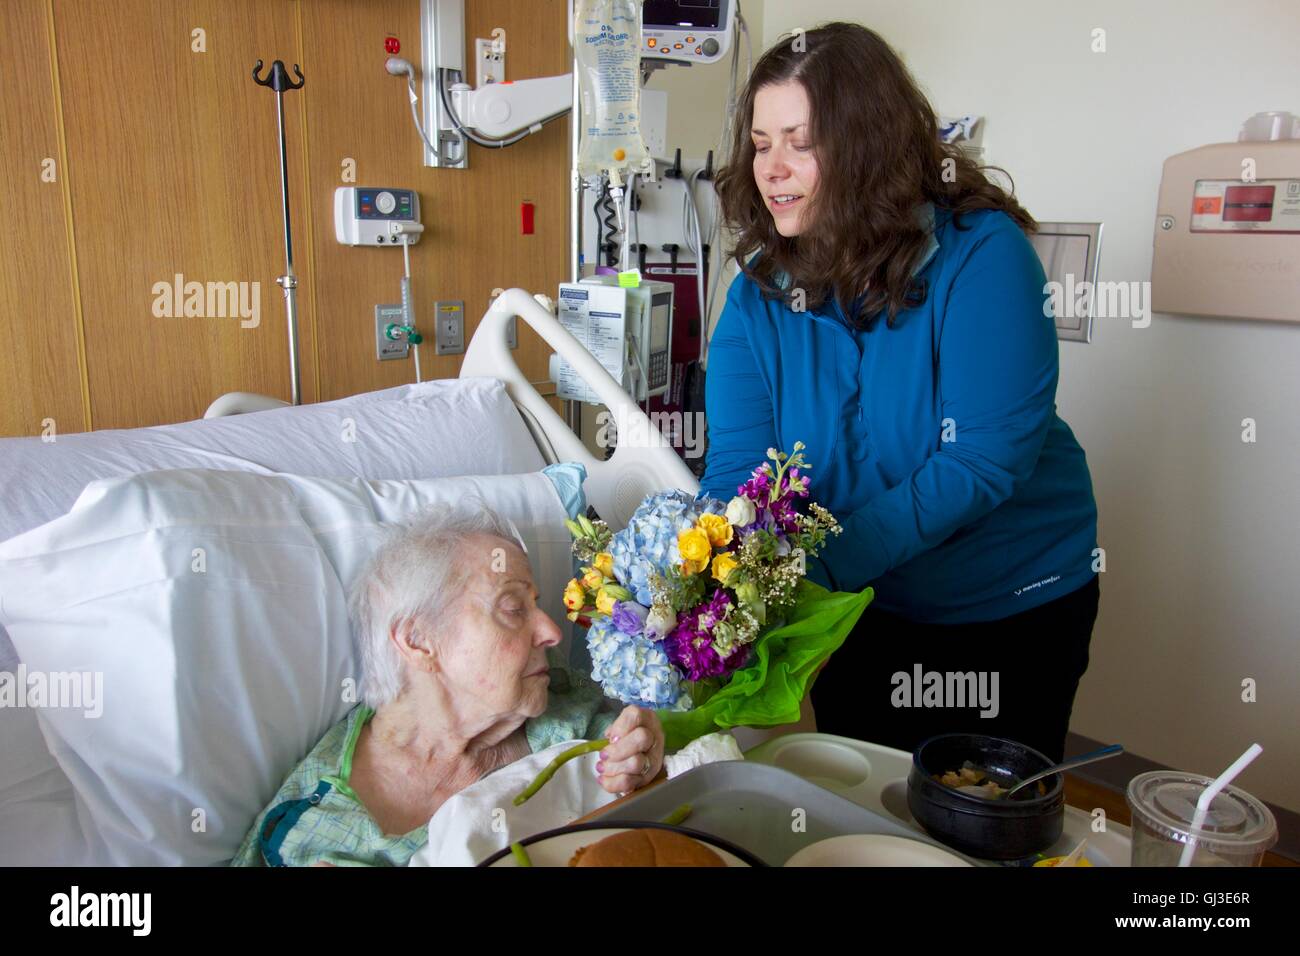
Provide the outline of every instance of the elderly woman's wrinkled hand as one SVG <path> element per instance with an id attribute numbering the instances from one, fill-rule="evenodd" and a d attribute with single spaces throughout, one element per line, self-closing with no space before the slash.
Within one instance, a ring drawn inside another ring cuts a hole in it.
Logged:
<path id="1" fill-rule="evenodd" d="M 610 743 L 601 751 L 597 769 L 600 786 L 612 793 L 624 793 L 645 785 L 657 776 L 663 764 L 664 748 L 664 732 L 658 717 L 654 711 L 630 705 L 625 708 L 605 734 Z"/>

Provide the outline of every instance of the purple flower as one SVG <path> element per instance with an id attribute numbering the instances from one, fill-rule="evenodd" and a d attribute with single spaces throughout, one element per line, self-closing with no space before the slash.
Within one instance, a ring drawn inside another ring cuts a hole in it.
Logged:
<path id="1" fill-rule="evenodd" d="M 611 616 L 612 623 L 618 631 L 631 636 L 642 636 L 649 612 L 647 608 L 633 601 L 619 601 L 614 604 Z"/>
<path id="2" fill-rule="evenodd" d="M 761 507 L 769 501 L 772 475 L 769 466 L 765 464 L 753 471 L 749 480 L 737 487 L 737 495 L 749 498 Z"/>
<path id="3" fill-rule="evenodd" d="M 726 591 L 718 588 L 710 598 L 680 616 L 678 626 L 665 638 L 664 647 L 669 659 L 691 681 L 726 675 L 743 665 L 748 655 L 748 646 L 738 646 L 726 658 L 720 657 L 713 645 L 711 633 L 714 626 L 723 619 L 732 602 Z"/>

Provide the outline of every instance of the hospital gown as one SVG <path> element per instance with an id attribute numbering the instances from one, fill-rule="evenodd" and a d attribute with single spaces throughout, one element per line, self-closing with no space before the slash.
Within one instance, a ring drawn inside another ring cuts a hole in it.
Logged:
<path id="1" fill-rule="evenodd" d="M 404 866 L 427 839 L 427 824 L 400 836 L 384 834 L 349 785 L 353 755 L 361 730 L 374 712 L 361 704 L 331 728 L 286 779 L 269 805 L 258 817 L 230 865 L 239 866 L 305 866 L 323 862 L 341 866 Z M 602 695 L 600 688 L 578 672 L 552 666 L 547 711 L 541 716 L 524 722 L 530 750 L 535 753 L 562 741 L 601 738 L 622 708 Z"/>

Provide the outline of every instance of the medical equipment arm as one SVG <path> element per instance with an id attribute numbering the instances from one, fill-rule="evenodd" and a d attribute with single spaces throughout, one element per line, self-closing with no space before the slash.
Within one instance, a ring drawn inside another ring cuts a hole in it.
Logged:
<path id="1" fill-rule="evenodd" d="M 561 75 L 512 81 L 508 83 L 488 83 L 476 90 L 463 83 L 455 83 L 449 90 L 454 117 L 464 125 L 487 136 L 502 139 L 522 130 L 538 131 L 545 122 L 568 113 L 572 107 L 572 73 Z"/>

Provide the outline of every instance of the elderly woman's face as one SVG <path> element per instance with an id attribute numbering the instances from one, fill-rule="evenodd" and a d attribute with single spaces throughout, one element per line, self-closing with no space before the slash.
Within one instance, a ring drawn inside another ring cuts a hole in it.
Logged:
<path id="1" fill-rule="evenodd" d="M 538 594 L 526 556 L 518 545 L 495 537 L 477 536 L 466 549 L 464 571 L 459 598 L 453 602 L 447 630 L 438 640 L 440 672 L 467 724 L 517 715 L 520 720 L 541 715 L 546 708 L 549 679 L 545 651 L 562 639 L 558 626 L 536 604 Z"/>

